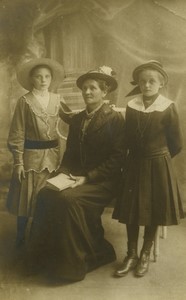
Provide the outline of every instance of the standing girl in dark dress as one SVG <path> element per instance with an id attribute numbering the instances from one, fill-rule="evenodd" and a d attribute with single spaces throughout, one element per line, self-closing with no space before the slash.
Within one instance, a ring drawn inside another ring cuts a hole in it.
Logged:
<path id="1" fill-rule="evenodd" d="M 127 255 L 121 267 L 116 271 L 115 275 L 119 277 L 124 276 L 131 270 L 135 268 L 135 275 L 142 278 L 148 270 L 149 264 L 150 252 L 158 225 L 177 225 L 183 216 L 183 212 L 178 188 L 172 165 L 171 158 L 178 154 L 181 149 L 181 139 L 179 123 L 175 103 L 167 98 L 159 94 L 159 90 L 167 83 L 168 77 L 161 64 L 156 61 L 151 61 L 137 67 L 133 72 L 134 83 L 138 86 L 132 91 L 143 93 L 137 95 L 128 103 L 126 111 L 126 143 L 128 151 L 128 155 L 122 195 L 116 204 L 113 214 L 113 218 L 118 219 L 120 223 L 125 223 L 127 228 L 128 244 L 128 250 Z M 144 240 L 139 259 L 137 252 L 139 226 L 144 226 Z"/>

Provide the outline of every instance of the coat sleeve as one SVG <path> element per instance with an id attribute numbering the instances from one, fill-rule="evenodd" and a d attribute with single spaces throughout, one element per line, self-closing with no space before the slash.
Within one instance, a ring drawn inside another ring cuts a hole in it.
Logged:
<path id="1" fill-rule="evenodd" d="M 181 151 L 182 147 L 182 134 L 181 134 L 179 118 L 176 107 L 175 103 L 171 104 L 168 111 L 168 115 L 166 119 L 166 126 L 165 126 L 167 141 L 168 146 L 171 156 L 172 157 L 173 157 L 179 153 Z"/>
<path id="2" fill-rule="evenodd" d="M 23 97 L 18 100 L 13 117 L 9 133 L 8 140 L 8 147 L 11 152 L 12 152 L 14 160 L 14 165 L 23 165 L 23 154 L 24 150 L 25 134 L 25 101 Z"/>
<path id="3" fill-rule="evenodd" d="M 124 166 L 126 154 L 125 141 L 125 124 L 124 119 L 121 115 L 120 113 L 116 113 L 113 119 L 108 123 L 109 125 L 109 129 L 111 142 L 110 153 L 109 157 L 99 165 L 99 166 L 92 170 L 87 173 L 88 180 L 91 182 L 99 181 L 107 179 L 116 179 L 121 173 L 121 171 Z"/>
<path id="4" fill-rule="evenodd" d="M 77 137 L 74 131 L 74 125 L 71 123 L 69 126 L 69 130 L 66 145 L 66 149 L 63 156 L 60 168 L 60 171 L 64 173 L 68 174 L 72 168 L 73 165 L 76 164 L 76 160 L 77 158 L 75 152 L 76 154 L 77 142 Z"/>

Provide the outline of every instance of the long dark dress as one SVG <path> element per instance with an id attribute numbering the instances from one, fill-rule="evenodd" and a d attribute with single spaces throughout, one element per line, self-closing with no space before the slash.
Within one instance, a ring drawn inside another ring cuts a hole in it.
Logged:
<path id="1" fill-rule="evenodd" d="M 115 112 L 106 105 L 103 105 L 95 114 L 88 127 L 86 132 L 82 138 L 82 128 L 86 115 L 84 111 L 72 118 L 67 142 L 67 146 L 62 163 L 62 170 L 77 175 L 86 175 L 89 179 L 87 183 L 72 189 L 71 188 L 58 192 L 45 188 L 40 191 L 34 216 L 30 239 L 28 245 L 28 257 L 33 268 L 38 267 L 48 270 L 52 276 L 56 276 L 63 279 L 72 280 L 82 280 L 85 276 L 87 272 L 99 266 L 113 261 L 116 257 L 113 247 L 104 237 L 104 230 L 102 226 L 101 218 L 104 208 L 111 200 L 115 196 L 121 176 L 121 168 L 123 161 L 123 135 L 124 119 L 120 114 Z"/>
<path id="2" fill-rule="evenodd" d="M 172 101 L 160 95 L 150 107 L 145 110 L 143 105 L 142 96 L 141 94 L 129 102 L 126 111 L 126 134 L 128 153 L 127 161 L 123 183 L 123 191 L 121 195 L 118 199 L 113 214 L 113 218 L 118 220 L 122 223 L 144 225 L 167 225 L 178 224 L 183 215 L 183 211 L 176 179 L 172 166 L 171 158 L 181 151 L 181 137 L 178 116 L 175 105 Z"/>

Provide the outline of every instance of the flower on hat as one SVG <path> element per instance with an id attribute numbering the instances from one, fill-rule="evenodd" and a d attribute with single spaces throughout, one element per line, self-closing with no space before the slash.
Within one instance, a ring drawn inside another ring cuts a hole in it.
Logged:
<path id="1" fill-rule="evenodd" d="M 81 89 L 82 89 L 83 82 L 88 79 L 101 80 L 105 81 L 107 84 L 109 88 L 108 90 L 109 92 L 114 91 L 117 87 L 117 81 L 115 78 L 116 73 L 110 67 L 103 65 L 105 66 L 98 67 L 98 68 L 94 70 L 90 70 L 90 71 L 82 75 L 78 78 L 76 82 L 78 87 Z"/>
<path id="2" fill-rule="evenodd" d="M 111 69 L 113 68 L 104 65 L 104 66 L 99 67 L 98 70 L 99 72 L 107 75 L 111 76 L 115 75 L 115 72 Z"/>

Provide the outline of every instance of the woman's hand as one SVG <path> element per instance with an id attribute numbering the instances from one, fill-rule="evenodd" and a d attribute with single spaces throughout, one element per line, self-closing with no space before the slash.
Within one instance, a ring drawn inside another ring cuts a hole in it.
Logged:
<path id="1" fill-rule="evenodd" d="M 73 188 L 74 188 L 81 185 L 85 184 L 87 182 L 87 178 L 84 176 L 74 176 L 70 174 L 70 176 L 74 181 L 75 179 L 75 183 L 70 187 Z"/>
<path id="2" fill-rule="evenodd" d="M 17 180 L 19 180 L 19 182 L 21 182 L 23 178 L 24 180 L 25 178 L 25 171 L 23 165 L 17 165 L 16 167 L 15 165 L 14 171 L 14 175 Z"/>

